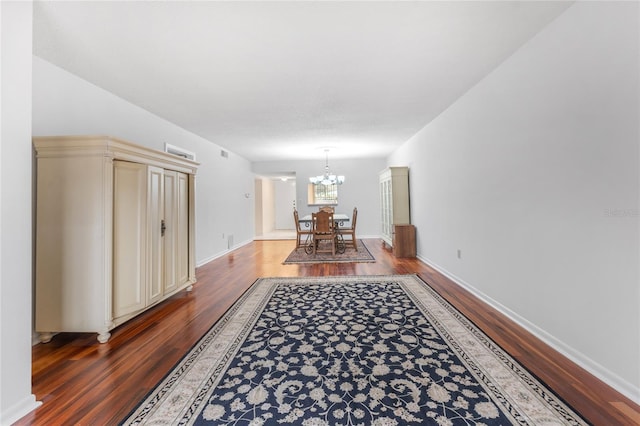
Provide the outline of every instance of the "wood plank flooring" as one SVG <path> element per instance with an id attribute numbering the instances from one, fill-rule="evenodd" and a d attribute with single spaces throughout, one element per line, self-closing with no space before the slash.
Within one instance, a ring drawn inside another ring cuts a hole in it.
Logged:
<path id="1" fill-rule="evenodd" d="M 50 343 L 36 345 L 33 349 L 33 393 L 43 405 L 16 423 L 20 425 L 115 425 L 136 405 L 230 306 L 257 278 L 272 276 L 368 275 L 417 273 L 437 291 L 594 425 L 640 425 L 640 407 L 565 358 L 490 307 L 480 302 L 469 293 L 417 259 L 397 259 L 375 238 L 365 242 L 377 261 L 373 263 L 286 265 L 280 264 L 295 246 L 295 241 L 256 241 L 198 268 L 196 285 L 191 293 L 182 292 L 113 331 L 111 339 L 105 344 L 98 344 L 95 334 L 58 334 Z"/>

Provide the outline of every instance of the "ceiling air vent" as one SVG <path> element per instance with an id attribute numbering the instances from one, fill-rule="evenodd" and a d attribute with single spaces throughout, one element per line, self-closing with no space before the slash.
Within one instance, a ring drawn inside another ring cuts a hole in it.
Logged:
<path id="1" fill-rule="evenodd" d="M 220 156 L 224 158 L 228 158 L 229 156 L 229 155 L 228 151 L 222 150 L 220 152 Z"/>

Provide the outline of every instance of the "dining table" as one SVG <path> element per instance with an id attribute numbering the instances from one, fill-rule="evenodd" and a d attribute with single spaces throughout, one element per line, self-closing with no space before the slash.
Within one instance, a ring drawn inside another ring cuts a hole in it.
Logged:
<path id="1" fill-rule="evenodd" d="M 333 218 L 334 216 L 334 222 L 340 227 L 342 227 L 349 224 L 350 218 L 348 215 L 339 213 L 334 213 Z M 299 219 L 300 224 L 307 228 L 311 228 L 312 216 L 313 215 L 309 214 L 304 216 Z"/>

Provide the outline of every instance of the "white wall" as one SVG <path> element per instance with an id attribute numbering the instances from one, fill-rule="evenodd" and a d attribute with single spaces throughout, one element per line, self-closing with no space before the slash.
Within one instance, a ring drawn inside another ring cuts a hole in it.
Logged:
<path id="1" fill-rule="evenodd" d="M 380 225 L 379 172 L 385 168 L 386 164 L 384 159 L 354 159 L 350 160 L 330 160 L 331 171 L 335 173 L 345 175 L 345 183 L 338 188 L 338 204 L 335 211 L 351 216 L 354 207 L 358 208 L 357 238 L 379 237 L 381 232 Z M 317 210 L 317 206 L 307 206 L 307 184 L 310 176 L 324 173 L 325 163 L 322 159 L 317 161 L 284 161 L 254 162 L 252 166 L 254 172 L 258 174 L 264 174 L 280 172 L 284 170 L 296 173 L 296 202 L 300 217 Z"/>
<path id="2" fill-rule="evenodd" d="M 274 180 L 275 194 L 275 230 L 294 230 L 295 228 L 292 211 L 297 195 L 296 193 L 297 189 L 296 182 L 292 180 L 283 181 L 279 180 Z"/>
<path id="3" fill-rule="evenodd" d="M 32 165 L 31 130 L 31 89 L 32 7 L 31 2 L 0 2 L 1 78 L 0 141 L 0 232 L 1 237 L 0 258 L 0 424 L 8 425 L 38 406 L 31 392 L 31 350 L 32 250 Z"/>
<path id="4" fill-rule="evenodd" d="M 84 134 L 105 134 L 160 150 L 164 150 L 164 142 L 195 152 L 197 161 L 201 164 L 196 177 L 196 264 L 200 265 L 227 252 L 229 235 L 233 235 L 234 247 L 252 241 L 254 234 L 254 177 L 248 161 L 232 153 L 225 159 L 220 154 L 221 147 L 169 122 L 35 56 L 33 60 L 33 136 Z"/>
<path id="5" fill-rule="evenodd" d="M 263 179 L 257 177 L 255 180 L 255 188 L 254 192 L 255 196 L 254 199 L 255 205 L 254 209 L 255 217 L 255 222 L 254 226 L 255 228 L 255 232 L 257 236 L 263 234 L 263 211 L 262 213 L 263 197 L 262 191 L 263 183 Z"/>
<path id="6" fill-rule="evenodd" d="M 392 155 L 389 163 L 411 166 L 411 217 L 418 230 L 418 256 L 439 268 L 501 308 L 575 360 L 628 395 L 640 402 L 639 144 L 639 3 L 578 2 Z"/>
<path id="7" fill-rule="evenodd" d="M 275 229 L 275 207 L 276 203 L 275 198 L 275 185 L 273 181 L 269 179 L 263 178 L 262 180 L 261 194 L 262 198 L 260 206 L 262 213 L 262 225 L 261 234 L 265 234 L 271 232 Z"/>

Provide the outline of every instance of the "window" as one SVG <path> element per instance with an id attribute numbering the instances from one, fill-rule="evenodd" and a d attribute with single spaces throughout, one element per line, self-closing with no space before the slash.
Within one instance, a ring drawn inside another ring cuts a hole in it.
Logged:
<path id="1" fill-rule="evenodd" d="M 310 183 L 308 186 L 308 205 L 337 205 L 338 201 L 338 189 L 336 184 L 330 185 L 315 185 Z"/>

